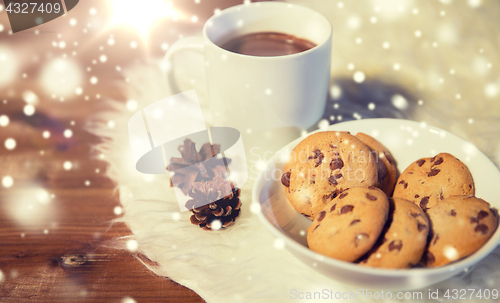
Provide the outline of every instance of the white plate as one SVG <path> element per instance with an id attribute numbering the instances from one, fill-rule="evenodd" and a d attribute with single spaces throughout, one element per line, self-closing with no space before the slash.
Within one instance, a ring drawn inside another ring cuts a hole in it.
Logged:
<path id="1" fill-rule="evenodd" d="M 287 249 L 303 262 L 325 275 L 345 284 L 374 289 L 395 290 L 410 290 L 425 287 L 447 279 L 471 267 L 492 252 L 500 242 L 500 229 L 496 230 L 492 237 L 479 251 L 460 261 L 438 268 L 420 268 L 397 270 L 369 268 L 327 257 L 308 249 L 306 239 L 307 234 L 306 230 L 312 222 L 297 212 L 288 203 L 280 181 L 285 160 L 291 151 L 303 138 L 299 138 L 286 146 L 274 155 L 255 183 L 253 190 L 253 201 L 261 204 L 261 211 L 258 216 L 267 228 L 277 237 L 284 240 Z M 500 173 L 496 166 L 480 151 L 472 144 L 457 136 L 442 129 L 413 121 L 394 119 L 364 119 L 331 125 L 328 130 L 348 131 L 353 134 L 363 132 L 374 137 L 387 147 L 397 161 L 400 173 L 410 164 L 421 157 L 431 157 L 441 152 L 447 152 L 462 160 L 468 167 L 474 178 L 476 189 L 476 196 L 489 202 L 494 207 L 500 210 L 500 201 L 498 191 L 500 183 Z"/>

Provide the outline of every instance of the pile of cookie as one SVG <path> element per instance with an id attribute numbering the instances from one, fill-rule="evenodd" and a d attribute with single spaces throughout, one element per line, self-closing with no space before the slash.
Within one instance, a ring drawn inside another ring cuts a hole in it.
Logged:
<path id="1" fill-rule="evenodd" d="M 467 166 L 451 154 L 441 153 L 432 158 L 423 158 L 414 162 L 398 176 L 396 163 L 392 155 L 380 142 L 363 133 L 353 135 L 348 132 L 327 131 L 313 134 L 307 137 L 294 148 L 285 166 L 281 181 L 285 189 L 288 200 L 295 210 L 314 221 L 308 229 L 307 242 L 310 249 L 330 257 L 367 266 L 385 268 L 438 267 L 461 259 L 474 253 L 492 236 L 498 225 L 498 212 L 485 201 L 474 196 L 475 188 L 472 176 Z"/>

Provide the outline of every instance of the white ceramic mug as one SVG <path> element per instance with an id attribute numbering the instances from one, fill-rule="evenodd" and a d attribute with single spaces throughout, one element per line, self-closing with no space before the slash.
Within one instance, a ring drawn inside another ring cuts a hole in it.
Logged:
<path id="1" fill-rule="evenodd" d="M 184 50 L 197 50 L 204 55 L 207 94 L 210 116 L 207 120 L 212 126 L 223 126 L 236 128 L 243 134 L 280 128 L 293 127 L 305 129 L 317 122 L 323 114 L 326 102 L 329 84 L 332 28 L 330 23 L 324 16 L 313 10 L 302 6 L 278 2 L 261 2 L 245 4 L 229 8 L 211 17 L 204 26 L 203 35 L 183 38 L 172 45 L 165 55 L 164 66 L 170 66 L 173 55 Z M 231 52 L 219 46 L 238 36 L 255 32 L 280 32 L 313 41 L 317 46 L 300 53 L 272 57 L 250 56 Z M 175 81 L 171 69 L 165 73 L 172 87 Z M 173 86 L 173 93 L 178 93 Z"/>

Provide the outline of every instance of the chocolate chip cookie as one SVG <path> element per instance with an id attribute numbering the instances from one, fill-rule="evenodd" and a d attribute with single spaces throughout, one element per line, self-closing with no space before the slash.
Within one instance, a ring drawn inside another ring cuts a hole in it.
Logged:
<path id="1" fill-rule="evenodd" d="M 381 235 L 372 249 L 360 260 L 359 264 L 373 267 L 386 268 L 409 268 L 419 263 L 426 247 L 428 234 L 430 227 L 427 215 L 417 206 L 413 202 L 400 198 L 389 198 L 390 211 L 388 220 Z"/>
<path id="2" fill-rule="evenodd" d="M 423 158 L 416 161 L 406 168 L 397 181 L 393 196 L 403 198 L 414 202 L 425 211 L 435 206 L 440 201 L 454 195 L 475 195 L 475 190 L 472 176 L 466 165 L 449 153 L 441 153 L 432 158 Z"/>
<path id="3" fill-rule="evenodd" d="M 443 200 L 427 211 L 431 224 L 432 236 L 422 262 L 426 267 L 438 267 L 459 260 L 472 254 L 482 247 L 495 231 L 498 224 L 497 210 L 490 208 L 490 204 L 483 200 L 472 196 L 454 196 Z"/>
<path id="4" fill-rule="evenodd" d="M 307 241 L 310 249 L 324 255 L 338 259 L 351 262 L 356 260 L 362 256 L 370 250 L 380 235 L 388 216 L 389 210 L 389 204 L 388 199 L 384 192 L 377 188 L 371 186 L 369 187 L 354 187 L 346 190 L 340 194 L 328 204 L 316 215 L 312 224 L 308 229 Z"/>
<path id="5" fill-rule="evenodd" d="M 312 219 L 333 199 L 346 189 L 357 186 L 376 186 L 378 174 L 376 161 L 371 160 L 369 148 L 357 138 L 348 132 L 327 131 L 314 133 L 303 140 L 293 149 L 285 166 L 281 181 L 285 189 L 288 199 L 293 207 L 300 213 Z"/>
<path id="6" fill-rule="evenodd" d="M 372 137 L 366 134 L 362 133 L 357 133 L 356 136 L 361 141 L 370 148 L 377 164 L 378 174 L 378 183 L 377 187 L 382 189 L 386 195 L 391 196 L 393 192 L 396 182 L 397 175 L 397 171 L 396 164 L 392 155 L 383 144 L 378 141 Z"/>

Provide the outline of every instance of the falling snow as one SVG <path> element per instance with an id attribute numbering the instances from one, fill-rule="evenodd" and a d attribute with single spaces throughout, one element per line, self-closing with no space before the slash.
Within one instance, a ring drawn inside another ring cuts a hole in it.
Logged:
<path id="1" fill-rule="evenodd" d="M 499 89 L 497 85 L 493 83 L 489 83 L 491 84 L 487 84 L 484 89 L 484 92 L 487 97 L 492 98 L 496 97 L 499 93 Z"/>
<path id="2" fill-rule="evenodd" d="M 392 95 L 391 101 L 394 106 L 399 109 L 403 110 L 407 108 L 408 106 L 408 101 L 402 96 L 397 94 L 393 96 Z"/>
<path id="3" fill-rule="evenodd" d="M 122 207 L 118 206 L 116 206 L 113 211 L 116 216 L 117 214 L 117 216 L 122 214 L 123 212 L 123 211 Z"/>
<path id="4" fill-rule="evenodd" d="M 250 211 L 255 214 L 260 213 L 261 209 L 261 207 L 259 203 L 251 203 L 250 207 Z"/>
<path id="5" fill-rule="evenodd" d="M 11 150 L 15 149 L 17 143 L 16 143 L 15 139 L 11 138 L 7 138 L 9 139 L 6 139 L 4 145 L 7 150 Z"/>
<path id="6" fill-rule="evenodd" d="M 49 194 L 45 189 L 41 188 L 35 191 L 35 194 L 36 200 L 42 204 L 47 204 L 49 203 L 51 198 Z"/>
<path id="7" fill-rule="evenodd" d="M 220 230 L 222 228 L 222 224 L 220 220 L 215 220 L 211 222 L 211 226 L 212 230 Z"/>
<path id="8" fill-rule="evenodd" d="M 63 164 L 63 168 L 66 170 L 71 170 L 73 166 L 73 164 L 69 161 L 65 161 Z"/>
<path id="9" fill-rule="evenodd" d="M 9 125 L 10 120 L 8 116 L 4 115 L 1 115 L 0 118 L 0 127 L 7 127 L 5 126 Z"/>
<path id="10" fill-rule="evenodd" d="M 71 129 L 66 129 L 63 134 L 65 136 L 63 137 L 70 138 L 73 136 L 73 133 Z"/>
<path id="11" fill-rule="evenodd" d="M 364 82 L 365 78 L 365 74 L 363 72 L 359 71 L 358 71 L 354 73 L 353 78 L 356 83 L 360 83 Z"/>
<path id="12" fill-rule="evenodd" d="M 137 301 L 130 297 L 126 297 L 124 298 L 119 302 L 122 303 L 137 303 Z"/>
<path id="13" fill-rule="evenodd" d="M 482 5 L 482 0 L 467 0 L 468 5 L 473 8 L 476 8 Z"/>
<path id="14" fill-rule="evenodd" d="M 24 105 L 23 111 L 26 116 L 32 116 L 35 112 L 35 107 L 33 105 L 29 104 L 25 106 Z"/>
<path id="15" fill-rule="evenodd" d="M 259 160 L 258 162 L 257 160 L 256 167 L 259 171 L 261 171 L 265 170 L 267 166 L 265 161 Z"/>
<path id="16" fill-rule="evenodd" d="M 28 91 L 24 91 L 22 96 L 24 101 L 29 104 L 37 104 L 39 101 L 38 97 L 34 92 L 27 90 Z"/>
<path id="17" fill-rule="evenodd" d="M 318 122 L 318 128 L 324 130 L 326 130 L 330 124 L 328 120 L 324 119 L 323 119 Z"/>
<path id="18" fill-rule="evenodd" d="M 137 250 L 139 246 L 137 241 L 132 239 L 133 240 L 128 240 L 126 244 L 126 248 L 131 252 L 133 252 L 137 251 Z"/>
<path id="19" fill-rule="evenodd" d="M 274 242 L 274 247 L 278 250 L 282 250 L 285 246 L 285 241 L 282 239 L 275 239 Z"/>
<path id="20" fill-rule="evenodd" d="M 362 24 L 361 19 L 357 16 L 352 16 L 348 18 L 348 26 L 352 29 L 357 29 L 362 26 L 360 25 Z"/>
<path id="21" fill-rule="evenodd" d="M 8 188 L 12 187 L 14 183 L 14 181 L 12 177 L 10 176 L 4 176 L 2 179 L 2 183 L 3 187 Z"/>
<path id="22" fill-rule="evenodd" d="M 339 99 L 342 94 L 342 90 L 341 90 L 340 86 L 336 85 L 334 85 L 330 87 L 330 96 L 335 100 Z"/>
<path id="23" fill-rule="evenodd" d="M 128 110 L 132 112 L 136 110 L 138 108 L 138 104 L 137 101 L 133 100 L 129 100 L 128 102 L 127 100 L 126 106 Z"/>

